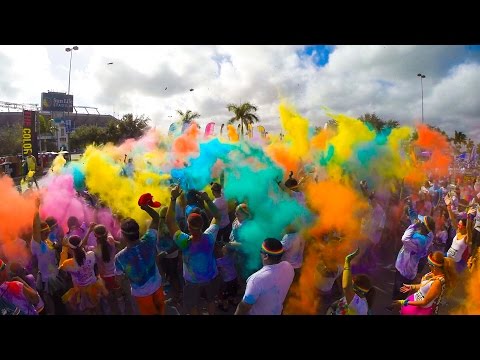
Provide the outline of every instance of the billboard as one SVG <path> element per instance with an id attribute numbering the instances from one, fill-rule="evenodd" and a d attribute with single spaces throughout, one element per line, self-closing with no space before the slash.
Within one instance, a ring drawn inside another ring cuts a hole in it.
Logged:
<path id="1" fill-rule="evenodd" d="M 73 95 L 68 95 L 64 93 L 52 92 L 42 93 L 41 98 L 41 111 L 65 112 L 73 112 Z"/>
<path id="2" fill-rule="evenodd" d="M 22 138 L 22 153 L 24 156 L 28 155 L 29 151 L 32 151 L 32 153 L 37 159 L 38 155 L 38 147 L 37 140 L 35 123 L 36 115 L 36 111 L 30 111 L 24 110 L 23 113 L 24 121 L 23 125 Z"/>

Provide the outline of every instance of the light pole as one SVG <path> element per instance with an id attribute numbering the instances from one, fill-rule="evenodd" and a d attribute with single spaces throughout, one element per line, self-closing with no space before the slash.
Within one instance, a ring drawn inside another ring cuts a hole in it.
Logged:
<path id="1" fill-rule="evenodd" d="M 79 50 L 79 48 L 78 46 L 74 46 L 71 48 L 65 48 L 66 53 L 67 52 L 70 52 L 71 55 L 70 60 L 69 71 L 69 75 L 68 90 L 67 95 L 69 95 L 70 89 L 70 81 L 71 71 L 71 67 L 73 52 L 75 50 Z"/>
<path id="2" fill-rule="evenodd" d="M 71 48 L 65 48 L 66 53 L 67 52 L 70 52 L 71 57 L 70 55 L 69 71 L 69 75 L 68 88 L 67 95 L 69 95 L 70 91 L 71 68 L 73 52 L 79 50 L 79 48 L 78 46 L 74 46 Z M 65 133 L 67 148 L 68 151 L 70 151 L 69 142 L 69 134 L 67 131 L 67 127 L 65 125 Z M 71 121 L 69 118 L 69 128 L 68 130 L 70 130 L 71 125 Z M 65 113 L 63 113 L 63 116 L 65 116 Z M 69 112 L 66 113 L 69 114 Z"/>
<path id="3" fill-rule="evenodd" d="M 423 78 L 427 77 L 424 74 L 418 73 L 417 76 L 420 77 L 421 83 L 422 102 L 422 125 L 424 122 L 424 117 L 423 100 Z"/>

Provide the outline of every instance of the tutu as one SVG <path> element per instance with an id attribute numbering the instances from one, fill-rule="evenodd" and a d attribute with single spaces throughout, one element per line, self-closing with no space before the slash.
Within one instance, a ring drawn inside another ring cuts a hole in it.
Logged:
<path id="1" fill-rule="evenodd" d="M 408 305 L 406 306 L 402 306 L 401 309 L 400 314 L 403 315 L 433 315 L 433 306 L 426 308 L 425 308 L 418 306 L 414 306 Z M 410 301 L 414 301 L 414 293 L 407 298 Z"/>
<path id="2" fill-rule="evenodd" d="M 98 279 L 95 283 L 82 287 L 74 287 L 67 291 L 62 297 L 62 301 L 66 304 L 68 303 L 71 307 L 77 311 L 81 312 L 86 310 L 95 308 L 99 303 L 101 298 L 107 296 L 108 292 L 102 279 Z"/>

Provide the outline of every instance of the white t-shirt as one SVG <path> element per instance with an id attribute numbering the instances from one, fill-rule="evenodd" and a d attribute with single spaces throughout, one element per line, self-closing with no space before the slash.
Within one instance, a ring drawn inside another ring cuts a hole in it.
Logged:
<path id="1" fill-rule="evenodd" d="M 284 248 L 284 252 L 282 256 L 282 261 L 288 261 L 292 265 L 295 270 L 301 267 L 303 263 L 303 256 L 305 244 L 305 240 L 297 233 L 290 233 L 283 236 L 281 242 Z"/>
<path id="2" fill-rule="evenodd" d="M 72 280 L 74 286 L 85 286 L 93 284 L 97 281 L 94 270 L 94 266 L 96 262 L 95 255 L 93 251 L 87 251 L 85 259 L 83 265 L 79 266 L 73 258 L 65 260 L 62 267 L 63 269 L 71 274 Z"/>
<path id="3" fill-rule="evenodd" d="M 453 258 L 452 259 L 456 262 L 460 262 L 462 258 L 462 256 L 464 252 L 467 247 L 466 241 L 466 236 L 465 236 L 461 239 L 457 239 L 457 235 L 456 234 L 453 240 L 452 239 L 452 244 L 450 248 L 447 253 L 447 257 Z"/>
<path id="4" fill-rule="evenodd" d="M 221 215 L 221 219 L 219 225 L 220 229 L 222 229 L 227 226 L 228 226 L 230 222 L 229 218 L 228 209 L 228 204 L 223 195 L 222 196 L 213 200 L 213 204 L 216 206 L 219 211 Z"/>
<path id="5" fill-rule="evenodd" d="M 92 250 L 96 256 L 96 261 L 98 266 L 98 270 L 99 274 L 103 277 L 111 277 L 115 276 L 115 260 L 116 250 L 114 240 L 110 233 L 107 237 L 108 246 L 108 250 L 110 255 L 110 262 L 104 262 L 102 255 L 102 251 L 101 244 L 97 244 L 99 245 Z"/>
<path id="6" fill-rule="evenodd" d="M 32 239 L 31 244 L 31 249 L 32 255 L 36 257 L 38 262 L 38 268 L 41 274 L 41 278 L 43 282 L 47 281 L 51 278 L 55 278 L 58 274 L 58 265 L 56 257 L 56 253 L 55 249 L 49 247 L 46 243 L 42 241 L 41 244 L 38 243 Z"/>
<path id="7" fill-rule="evenodd" d="M 262 269 L 253 274 L 247 279 L 247 283 L 243 301 L 248 304 L 252 305 L 248 315 L 281 315 L 283 308 L 283 303 L 293 280 L 294 276 L 294 270 L 291 264 L 285 260 L 279 263 L 272 265 L 264 265 Z"/>

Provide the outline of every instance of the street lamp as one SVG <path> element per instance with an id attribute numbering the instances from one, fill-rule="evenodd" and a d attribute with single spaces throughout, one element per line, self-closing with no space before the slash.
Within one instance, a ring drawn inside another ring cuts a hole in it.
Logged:
<path id="1" fill-rule="evenodd" d="M 66 53 L 67 52 L 70 52 L 71 56 L 70 58 L 69 75 L 68 90 L 67 94 L 69 95 L 70 89 L 70 83 L 71 67 L 73 51 L 75 50 L 79 50 L 79 48 L 78 46 L 74 46 L 71 48 L 65 48 Z"/>
<path id="2" fill-rule="evenodd" d="M 424 122 L 424 118 L 423 101 L 423 78 L 427 77 L 424 74 L 418 73 L 417 76 L 420 77 L 421 83 L 422 99 L 422 125 Z"/>

